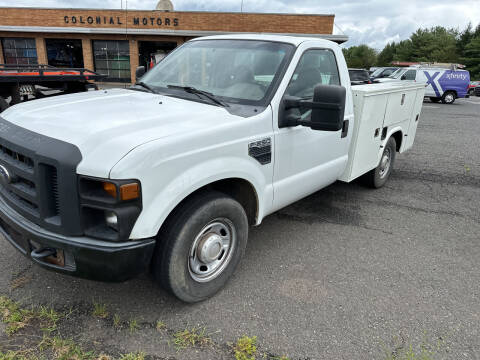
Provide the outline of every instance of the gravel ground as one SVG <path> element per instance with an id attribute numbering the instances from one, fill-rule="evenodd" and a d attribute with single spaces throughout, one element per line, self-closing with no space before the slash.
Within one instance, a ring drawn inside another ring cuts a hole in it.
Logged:
<path id="1" fill-rule="evenodd" d="M 223 291 L 209 301 L 194 305 L 185 305 L 161 291 L 148 276 L 120 284 L 106 284 L 65 277 L 36 267 L 14 250 L 4 239 L 0 239 L 0 293 L 27 304 L 46 304 L 58 309 L 80 309 L 75 316 L 60 327 L 61 334 L 82 343 L 116 352 L 143 351 L 158 358 L 185 359 L 232 359 L 227 343 L 234 341 L 244 334 L 258 337 L 259 351 L 273 355 L 287 355 L 291 359 L 387 359 L 385 354 L 412 345 L 417 348 L 424 342 L 435 345 L 439 339 L 443 340 L 435 359 L 480 359 L 480 98 L 470 98 L 448 105 L 425 102 L 413 150 L 397 157 L 394 173 L 385 187 L 379 190 L 370 190 L 358 184 L 337 183 L 266 218 L 262 226 L 252 229 L 246 255 L 235 276 Z M 178 351 L 171 346 L 172 334 L 192 326 L 205 326 L 215 345 Z M 110 315 L 117 314 L 126 325 L 133 318 L 140 324 L 137 332 L 115 329 L 110 320 L 99 320 L 90 315 L 93 302 L 106 304 Z M 162 320 L 168 329 L 162 333 L 155 330 L 156 320 Z"/>

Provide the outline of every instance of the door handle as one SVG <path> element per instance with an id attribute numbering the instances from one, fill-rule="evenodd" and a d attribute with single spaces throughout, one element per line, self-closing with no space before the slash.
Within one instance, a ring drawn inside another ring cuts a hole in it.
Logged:
<path id="1" fill-rule="evenodd" d="M 342 128 L 341 138 L 343 138 L 347 137 L 348 133 L 349 125 L 349 120 L 344 120 Z"/>

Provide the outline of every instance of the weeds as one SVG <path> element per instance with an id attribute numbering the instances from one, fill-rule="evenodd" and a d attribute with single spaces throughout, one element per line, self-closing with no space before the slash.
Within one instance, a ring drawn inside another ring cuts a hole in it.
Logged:
<path id="1" fill-rule="evenodd" d="M 103 319 L 107 318 L 109 314 L 108 314 L 106 305 L 104 304 L 94 303 L 93 316 L 99 318 Z"/>
<path id="2" fill-rule="evenodd" d="M 144 360 L 146 355 L 142 352 L 138 352 L 140 353 L 131 353 L 123 355 L 120 358 L 120 360 Z"/>
<path id="3" fill-rule="evenodd" d="M 118 329 L 119 327 L 120 329 L 121 323 L 121 319 L 119 315 L 117 314 L 116 313 L 113 317 L 113 326 Z"/>
<path id="4" fill-rule="evenodd" d="M 161 331 L 166 329 L 167 327 L 165 323 L 163 321 L 159 320 L 156 323 L 156 327 L 157 331 Z"/>
<path id="5" fill-rule="evenodd" d="M 195 346 L 205 346 L 211 343 L 211 339 L 207 336 L 205 328 L 195 328 L 190 329 L 186 329 L 183 331 L 178 332 L 173 335 L 174 339 L 174 345 L 177 351 L 186 348 L 190 346 L 194 347 Z"/>
<path id="6" fill-rule="evenodd" d="M 5 330 L 8 335 L 12 335 L 25 327 L 34 316 L 33 311 L 20 308 L 19 304 L 5 297 L 0 297 L 0 311 L 2 320 L 7 326 Z"/>
<path id="7" fill-rule="evenodd" d="M 237 340 L 237 342 L 233 348 L 234 354 L 236 360 L 255 360 L 255 356 L 257 352 L 257 346 L 256 348 L 257 340 L 256 336 L 252 337 L 244 336 Z"/>
<path id="8" fill-rule="evenodd" d="M 394 349 L 393 351 L 386 351 L 386 356 L 383 360 L 433 360 L 437 359 L 437 355 L 444 349 L 446 345 L 444 339 L 440 338 L 435 342 L 433 343 L 427 339 L 427 335 L 425 332 L 423 341 L 420 345 L 415 347 L 411 344 L 407 345 L 404 339 L 402 339 L 402 344 Z"/>
<path id="9" fill-rule="evenodd" d="M 131 333 L 134 333 L 140 329 L 140 327 L 136 319 L 130 319 L 129 322 L 129 329 Z"/>

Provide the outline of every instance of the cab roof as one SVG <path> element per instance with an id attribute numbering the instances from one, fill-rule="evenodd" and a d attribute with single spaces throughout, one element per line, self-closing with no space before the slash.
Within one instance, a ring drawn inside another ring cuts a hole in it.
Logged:
<path id="1" fill-rule="evenodd" d="M 323 46 L 330 48 L 340 46 L 334 42 L 329 40 L 312 37 L 305 37 L 282 35 L 256 34 L 233 34 L 231 35 L 221 35 L 201 37 L 190 40 L 190 41 L 213 40 L 255 40 L 262 41 L 279 42 L 292 44 L 297 47 L 301 44 L 305 42 L 314 42 Z"/>

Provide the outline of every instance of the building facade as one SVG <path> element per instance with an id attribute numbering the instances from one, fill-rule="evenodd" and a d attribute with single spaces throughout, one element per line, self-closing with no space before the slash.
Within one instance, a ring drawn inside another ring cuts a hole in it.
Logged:
<path id="1" fill-rule="evenodd" d="M 333 35 L 334 15 L 269 14 L 251 13 L 189 12 L 155 10 L 151 11 L 119 10 L 20 8 L 0 8 L 0 63 L 13 64 L 47 64 L 59 67 L 89 68 L 107 76 L 105 81 L 120 82 L 133 82 L 137 65 L 149 67 L 163 58 L 168 52 L 192 38 L 202 36 L 235 33 L 259 33 L 284 34 L 325 38 L 341 43 L 349 39 L 343 35 Z"/>

